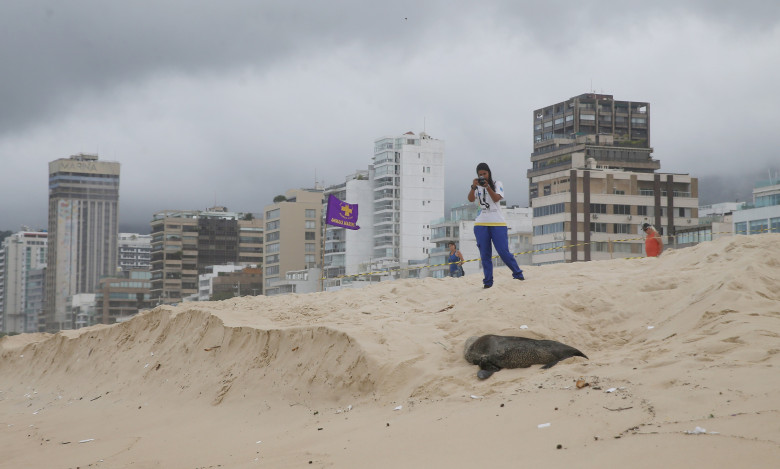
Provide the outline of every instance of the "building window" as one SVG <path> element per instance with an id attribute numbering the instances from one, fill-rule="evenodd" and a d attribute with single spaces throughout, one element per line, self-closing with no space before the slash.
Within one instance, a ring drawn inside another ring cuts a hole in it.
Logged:
<path id="1" fill-rule="evenodd" d="M 749 222 L 750 230 L 749 234 L 760 234 L 768 232 L 768 226 L 767 219 L 760 219 L 758 220 L 752 220 Z"/>
<path id="2" fill-rule="evenodd" d="M 266 219 L 268 220 L 272 219 L 279 218 L 280 214 L 280 209 L 276 208 L 278 209 L 269 210 L 266 214 Z"/>
<path id="3" fill-rule="evenodd" d="M 305 263 L 309 264 L 313 264 L 315 261 L 315 255 L 311 254 L 306 254 L 305 257 Z"/>
<path id="4" fill-rule="evenodd" d="M 315 232 L 305 232 L 305 240 L 315 240 Z"/>
<path id="5" fill-rule="evenodd" d="M 305 218 L 315 218 L 316 216 L 316 210 L 314 209 L 306 209 L 305 212 Z"/>
<path id="6" fill-rule="evenodd" d="M 624 205 L 616 204 L 614 205 L 613 206 L 613 214 L 631 215 L 631 206 L 629 205 Z"/>
<path id="7" fill-rule="evenodd" d="M 606 214 L 607 212 L 606 208 L 606 204 L 597 204 L 591 203 L 590 206 L 590 213 Z"/>
<path id="8" fill-rule="evenodd" d="M 590 231 L 596 233 L 606 233 L 607 231 L 607 224 L 605 223 L 595 223 L 591 222 L 590 225 Z"/>
<path id="9" fill-rule="evenodd" d="M 267 264 L 271 264 L 278 263 L 279 261 L 279 255 L 277 254 L 273 254 L 275 255 L 270 255 L 266 257 L 265 261 Z"/>
<path id="10" fill-rule="evenodd" d="M 316 222 L 313 220 L 306 220 L 305 223 L 305 228 L 308 229 L 315 229 L 316 227 Z"/>
<path id="11" fill-rule="evenodd" d="M 266 274 L 267 276 L 271 275 L 275 275 L 279 274 L 279 266 L 277 265 L 273 266 L 270 266 L 266 267 Z"/>
<path id="12" fill-rule="evenodd" d="M 272 243 L 274 244 L 270 244 L 266 245 L 265 250 L 266 253 L 278 253 L 280 248 L 280 247 L 279 243 Z"/>
<path id="13" fill-rule="evenodd" d="M 315 252 L 315 243 L 305 243 L 305 252 Z"/>
<path id="14" fill-rule="evenodd" d="M 277 221 L 267 222 L 266 225 L 266 230 L 270 231 L 273 230 L 279 229 L 280 225 L 280 220 L 275 220 Z"/>
<path id="15" fill-rule="evenodd" d="M 619 234 L 630 234 L 632 225 L 630 224 L 614 224 L 614 233 Z"/>
<path id="16" fill-rule="evenodd" d="M 559 221 L 558 223 L 554 223 L 542 225 L 534 226 L 534 235 L 543 235 L 547 234 L 563 232 L 564 228 L 564 223 Z"/>
<path id="17" fill-rule="evenodd" d="M 275 241 L 280 239 L 280 232 L 278 231 L 274 231 L 276 232 L 267 233 L 265 238 L 266 242 Z"/>
<path id="18" fill-rule="evenodd" d="M 648 207 L 646 206 L 637 206 L 637 215 L 643 216 L 647 216 L 648 214 Z"/>
<path id="19" fill-rule="evenodd" d="M 533 216 L 536 217 L 545 216 L 559 213 L 563 213 L 565 210 L 565 203 L 559 203 L 538 207 L 533 208 Z"/>

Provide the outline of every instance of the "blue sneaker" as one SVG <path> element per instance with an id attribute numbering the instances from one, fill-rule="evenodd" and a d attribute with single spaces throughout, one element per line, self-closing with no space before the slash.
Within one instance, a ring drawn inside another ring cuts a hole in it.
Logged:
<path id="1" fill-rule="evenodd" d="M 514 278 L 523 281 L 521 280 L 525 280 L 524 276 L 521 270 L 520 272 L 514 275 Z"/>

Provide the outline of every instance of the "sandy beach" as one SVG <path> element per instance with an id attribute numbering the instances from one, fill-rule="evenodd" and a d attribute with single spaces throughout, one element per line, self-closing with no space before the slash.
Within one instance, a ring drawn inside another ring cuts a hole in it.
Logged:
<path id="1" fill-rule="evenodd" d="M 481 273 L 462 278 L 401 280 L 335 292 L 273 297 L 251 297 L 159 307 L 120 324 L 47 334 L 26 334 L 0 339 L 0 468 L 385 468 L 416 467 L 679 468 L 780 468 L 780 234 L 730 237 L 681 250 L 666 250 L 661 257 L 524 267 L 527 281 L 513 280 L 505 267 L 497 268 L 494 288 L 482 290 Z M 503 369 L 485 381 L 477 378 L 478 367 L 464 361 L 463 346 L 468 336 L 494 334 L 556 340 L 578 348 L 590 358 L 569 358 L 550 368 Z"/>

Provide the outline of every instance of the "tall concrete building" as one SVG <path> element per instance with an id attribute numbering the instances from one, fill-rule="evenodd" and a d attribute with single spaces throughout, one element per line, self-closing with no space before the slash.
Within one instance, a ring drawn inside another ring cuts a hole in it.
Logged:
<path id="1" fill-rule="evenodd" d="M 99 161 L 98 156 L 84 153 L 49 162 L 48 260 L 47 260 L 45 309 L 47 330 L 52 331 L 75 328 L 75 320 L 67 309 L 67 297 L 80 293 L 94 293 L 100 277 L 115 274 L 117 267 L 117 258 L 120 163 Z"/>
<path id="2" fill-rule="evenodd" d="M 444 142 L 433 138 L 423 131 L 418 135 L 408 132 L 402 135 L 386 137 L 375 140 L 373 161 L 374 175 L 374 237 L 372 259 L 377 268 L 400 269 L 416 261 L 426 260 L 435 245 L 431 240 L 431 221 L 444 218 Z M 395 270 L 394 276 L 403 276 L 403 270 Z"/>
<path id="3" fill-rule="evenodd" d="M 334 290 L 362 279 L 355 276 L 360 273 L 360 266 L 369 262 L 373 253 L 373 203 L 374 187 L 373 166 L 367 170 L 359 171 L 347 177 L 344 183 L 326 187 L 324 191 L 324 211 L 326 211 L 328 196 L 333 195 L 340 200 L 352 204 L 357 204 L 359 209 L 358 222 L 359 230 L 353 230 L 329 224 L 324 225 L 325 238 L 324 243 L 323 268 L 324 290 Z"/>
<path id="4" fill-rule="evenodd" d="M 538 177 L 550 173 L 581 166 L 585 160 L 593 158 L 599 166 L 635 172 L 653 172 L 660 169 L 660 162 L 650 157 L 653 150 L 650 144 L 650 103 L 615 100 L 612 95 L 587 93 L 533 111 L 533 152 L 531 156 L 532 168 L 526 173 L 529 180 L 529 199 L 550 194 L 552 187 L 548 184 L 539 184 Z M 578 159 L 578 154 L 585 157 Z"/>
<path id="5" fill-rule="evenodd" d="M 45 271 L 47 256 L 47 232 L 22 231 L 13 234 L 4 240 L 0 249 L 0 289 L 2 293 L 0 297 L 0 310 L 2 314 L 0 321 L 0 332 L 28 333 L 39 331 L 43 302 L 44 287 L 43 278 Z"/>
<path id="6" fill-rule="evenodd" d="M 661 163 L 652 157 L 653 149 L 650 145 L 650 105 L 646 102 L 620 101 L 609 95 L 588 93 L 534 111 L 532 167 L 527 173 L 529 180 L 529 198 L 533 209 L 534 249 L 541 251 L 533 256 L 533 264 L 582 261 L 644 255 L 641 228 L 642 223 L 654 224 L 662 235 L 672 236 L 678 228 L 696 225 L 698 214 L 698 180 L 686 174 L 657 173 Z"/>
<path id="7" fill-rule="evenodd" d="M 264 294 L 269 295 L 279 294 L 279 288 L 272 286 L 274 282 L 285 279 L 287 271 L 297 271 L 321 265 L 321 235 L 323 200 L 323 189 L 292 189 L 285 192 L 285 199 L 264 207 L 265 229 L 265 238 L 263 263 Z"/>
<path id="8" fill-rule="evenodd" d="M 261 265 L 263 252 L 262 229 L 262 219 L 256 219 L 250 214 L 230 212 L 224 207 L 213 207 L 205 211 L 193 210 L 164 210 L 155 213 L 151 222 L 151 297 L 153 304 L 177 303 L 185 299 L 197 299 L 199 287 L 198 275 L 209 271 L 209 266 L 236 263 L 243 265 Z"/>

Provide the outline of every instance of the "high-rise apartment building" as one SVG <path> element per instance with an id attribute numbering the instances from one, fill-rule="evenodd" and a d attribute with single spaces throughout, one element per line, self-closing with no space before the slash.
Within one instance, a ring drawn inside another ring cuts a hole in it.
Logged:
<path id="1" fill-rule="evenodd" d="M 650 105 L 646 102 L 620 101 L 609 95 L 588 93 L 534 111 L 532 167 L 528 172 L 530 201 L 533 208 L 534 249 L 540 251 L 533 256 L 533 264 L 641 256 L 643 245 L 640 227 L 643 223 L 654 224 L 663 235 L 673 235 L 677 228 L 696 225 L 698 215 L 698 180 L 686 174 L 656 174 L 661 162 L 652 158 L 653 149 L 650 145 Z"/>
<path id="2" fill-rule="evenodd" d="M 135 233 L 119 233 L 118 249 L 119 251 L 118 266 L 122 271 L 141 270 L 149 270 L 151 267 L 151 235 L 147 235 Z"/>
<path id="3" fill-rule="evenodd" d="M 582 166 L 585 160 L 593 158 L 597 165 L 634 172 L 653 172 L 660 169 L 660 162 L 650 157 L 653 150 L 650 144 L 650 104 L 646 102 L 636 102 L 615 100 L 612 95 L 587 93 L 533 111 L 533 152 L 531 156 L 532 168 L 526 173 L 529 180 L 529 199 L 550 194 L 552 186 L 538 183 L 537 178 L 550 173 Z M 582 155 L 584 159 L 578 159 L 576 155 Z"/>
<path id="4" fill-rule="evenodd" d="M 431 221 L 444 218 L 444 142 L 433 138 L 424 132 L 419 135 L 409 132 L 399 136 L 386 137 L 375 140 L 373 161 L 374 175 L 374 221 L 372 262 L 381 268 L 401 268 L 412 262 L 426 259 L 435 245 L 431 240 Z M 401 270 L 396 270 L 394 275 L 402 275 Z"/>
<path id="5" fill-rule="evenodd" d="M 323 189 L 293 189 L 285 192 L 284 199 L 264 207 L 265 237 L 263 264 L 263 276 L 266 295 L 278 294 L 278 290 L 273 287 L 273 282 L 285 279 L 287 271 L 296 271 L 321 265 L 321 232 L 323 201 Z"/>
<path id="6" fill-rule="evenodd" d="M 328 196 L 332 195 L 344 202 L 351 204 L 357 204 L 359 211 L 357 224 L 361 229 L 355 230 L 329 224 L 324 225 L 325 234 L 323 264 L 324 290 L 336 289 L 362 279 L 355 276 L 360 273 L 360 266 L 370 263 L 373 252 L 373 206 L 374 186 L 373 167 L 369 166 L 369 170 L 359 171 L 347 177 L 344 183 L 327 187 L 324 191 L 324 210 L 326 211 Z"/>
<path id="7" fill-rule="evenodd" d="M 47 232 L 22 231 L 8 236 L 3 242 L 0 251 L 0 287 L 3 293 L 0 302 L 0 309 L 3 313 L 0 322 L 0 331 L 22 333 L 38 332 L 40 316 L 42 312 L 44 288 L 43 281 L 47 258 Z"/>
<path id="8" fill-rule="evenodd" d="M 98 161 L 98 155 L 81 154 L 49 162 L 48 256 L 47 261 L 45 310 L 47 331 L 75 328 L 75 320 L 67 309 L 67 297 L 80 293 L 94 293 L 100 277 L 115 274 L 117 266 L 117 259 L 120 164 L 115 162 Z"/>
<path id="9" fill-rule="evenodd" d="M 198 291 L 198 275 L 207 272 L 209 266 L 236 263 L 244 265 L 262 264 L 263 247 L 262 236 L 262 219 L 256 219 L 250 214 L 230 212 L 224 207 L 214 207 L 204 211 L 193 210 L 185 211 L 165 210 L 155 213 L 151 222 L 151 296 L 153 304 L 176 303 L 188 298 L 197 299 Z"/>

